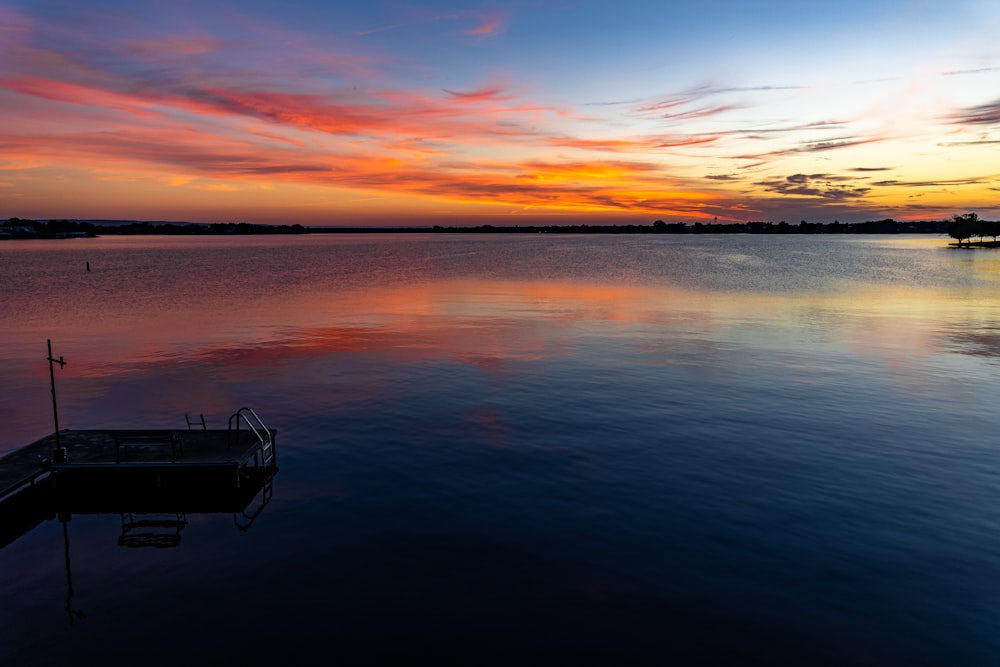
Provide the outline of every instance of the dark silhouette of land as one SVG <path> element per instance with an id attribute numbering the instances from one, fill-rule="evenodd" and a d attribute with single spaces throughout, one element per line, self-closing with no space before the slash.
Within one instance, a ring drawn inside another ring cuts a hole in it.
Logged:
<path id="1" fill-rule="evenodd" d="M 1000 236 L 1000 222 L 982 220 L 974 211 L 966 214 L 956 215 L 948 222 L 947 233 L 958 242 L 952 245 L 956 247 L 1000 247 L 996 237 Z M 979 242 L 972 242 L 972 237 L 979 237 Z M 992 241 L 984 241 L 987 236 L 992 237 Z"/>
<path id="2" fill-rule="evenodd" d="M 538 225 L 420 226 L 376 227 L 307 227 L 300 224 L 278 225 L 240 223 L 207 223 L 89 220 L 49 220 L 43 221 L 15 218 L 0 223 L 0 239 L 55 238 L 71 238 L 122 235 L 214 235 L 304 234 L 349 233 L 496 233 L 517 234 L 540 233 L 563 234 L 904 234 L 948 234 L 957 240 L 960 247 L 970 247 L 972 236 L 981 238 L 977 245 L 988 245 L 983 236 L 1000 236 L 1000 222 L 981 221 L 975 213 L 954 216 L 951 220 L 911 221 L 898 221 L 891 218 L 860 223 L 810 223 L 804 220 L 796 224 L 784 222 L 708 223 L 667 222 L 658 220 L 648 225 L 633 224 L 593 225 L 584 224 Z"/>

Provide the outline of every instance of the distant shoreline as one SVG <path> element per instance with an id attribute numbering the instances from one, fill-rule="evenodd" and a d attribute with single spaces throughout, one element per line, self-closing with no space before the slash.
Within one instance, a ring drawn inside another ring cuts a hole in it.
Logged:
<path id="1" fill-rule="evenodd" d="M 567 234 L 900 234 L 947 234 L 949 221 L 898 221 L 890 219 L 860 223 L 810 223 L 803 221 L 797 224 L 762 222 L 738 223 L 669 223 L 659 220 L 647 225 L 588 225 L 584 224 L 556 225 L 461 226 L 401 227 L 307 227 L 299 224 L 275 225 L 240 223 L 205 223 L 128 221 L 52 220 L 40 221 L 12 218 L 0 225 L 0 240 L 27 239 L 81 238 L 103 236 L 154 235 L 189 236 L 372 233 L 443 233 L 534 234 L 538 233 Z"/>

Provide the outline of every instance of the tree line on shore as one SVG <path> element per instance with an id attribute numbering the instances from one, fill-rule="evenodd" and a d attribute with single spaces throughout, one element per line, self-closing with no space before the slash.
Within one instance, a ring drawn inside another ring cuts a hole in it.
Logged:
<path id="1" fill-rule="evenodd" d="M 301 234 L 309 231 L 300 224 L 288 225 L 271 225 L 242 223 L 213 223 L 209 224 L 136 221 L 101 221 L 55 220 L 39 221 L 14 217 L 0 224 L 0 238 L 60 238 L 93 237 L 108 235 L 237 235 L 260 234 Z"/>
<path id="2" fill-rule="evenodd" d="M 857 223 L 810 223 L 804 220 L 797 224 L 765 222 L 731 223 L 689 223 L 682 222 L 668 223 L 659 219 L 650 225 L 569 225 L 527 226 L 519 225 L 509 226 L 447 227 L 435 226 L 432 231 L 441 232 L 474 233 L 478 232 L 495 233 L 585 233 L 686 234 L 888 234 L 905 233 L 942 234 L 947 231 L 948 221 L 898 221 L 890 219 Z"/>
<path id="3" fill-rule="evenodd" d="M 738 233 L 761 234 L 896 234 L 900 233 L 947 234 L 968 245 L 973 237 L 1000 236 L 1000 222 L 982 221 L 975 212 L 956 216 L 949 220 L 925 221 L 899 221 L 888 219 L 858 223 L 810 223 L 804 220 L 796 224 L 784 222 L 710 223 L 695 223 L 655 221 L 651 224 L 599 225 L 578 224 L 558 225 L 502 225 L 410 227 L 306 227 L 300 224 L 278 225 L 239 223 L 184 223 L 133 221 L 29 220 L 14 217 L 0 223 L 0 239 L 93 237 L 105 235 L 229 235 L 332 233 L 398 233 L 405 232 L 432 233 L 548 233 L 571 234 L 729 234 Z"/>

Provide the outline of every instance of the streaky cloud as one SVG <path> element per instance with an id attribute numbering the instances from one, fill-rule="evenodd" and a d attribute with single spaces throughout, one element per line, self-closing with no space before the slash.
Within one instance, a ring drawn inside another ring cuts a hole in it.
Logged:
<path id="1" fill-rule="evenodd" d="M 658 115 L 669 110 L 696 103 L 713 93 L 711 88 L 707 86 L 699 86 L 682 92 L 673 93 L 650 99 L 640 100 L 633 105 L 633 111 L 641 115 Z"/>
<path id="2" fill-rule="evenodd" d="M 956 147 L 961 146 L 984 145 L 993 145 L 1000 144 L 1000 140 L 994 140 L 978 140 L 958 141 L 937 143 L 937 145 L 943 147 Z"/>
<path id="3" fill-rule="evenodd" d="M 883 141 L 883 138 L 855 138 L 845 137 L 826 141 L 814 142 L 807 142 L 795 147 L 757 153 L 745 153 L 731 156 L 731 159 L 746 160 L 757 160 L 759 165 L 771 159 L 786 156 L 799 154 L 829 151 Z"/>
<path id="4" fill-rule="evenodd" d="M 654 145 L 657 148 L 672 148 L 686 146 L 695 146 L 716 143 L 720 137 L 711 135 L 703 135 L 701 136 L 682 136 L 666 138 L 655 142 Z"/>
<path id="5" fill-rule="evenodd" d="M 638 105 L 644 101 L 640 97 L 635 99 L 623 100 L 609 101 L 587 102 L 582 105 L 586 106 L 633 106 Z"/>
<path id="6" fill-rule="evenodd" d="M 397 29 L 404 27 L 405 24 L 399 23 L 390 25 L 352 33 L 356 36 L 361 37 Z"/>
<path id="7" fill-rule="evenodd" d="M 746 138 L 762 138 L 753 135 L 776 134 L 784 134 L 811 131 L 841 130 L 844 126 L 850 123 L 847 121 L 839 121 L 826 120 L 785 126 L 773 127 L 756 127 L 741 129 L 737 129 L 720 131 L 718 134 L 723 135 L 735 135 L 742 136 Z"/>
<path id="8" fill-rule="evenodd" d="M 718 115 L 740 107 L 733 105 L 720 105 L 712 107 L 704 107 L 678 113 L 663 113 L 660 117 L 664 119 L 674 121 L 699 119 Z"/>
<path id="9" fill-rule="evenodd" d="M 846 138 L 834 140 L 809 143 L 794 150 L 797 152 L 819 152 L 850 147 L 883 141 L 885 139 L 879 138 Z"/>
<path id="10" fill-rule="evenodd" d="M 942 75 L 947 76 L 967 75 L 974 74 L 992 73 L 1000 71 L 1000 67 L 982 67 L 978 68 L 955 70 L 942 72 Z"/>
<path id="11" fill-rule="evenodd" d="M 472 103 L 486 101 L 495 102 L 512 100 L 513 96 L 508 94 L 504 94 L 503 88 L 499 86 L 488 86 L 476 90 L 465 92 L 446 89 L 441 89 L 447 94 L 454 99 L 464 103 Z"/>
<path id="12" fill-rule="evenodd" d="M 989 125 L 1000 124 L 1000 98 L 990 103 L 968 107 L 951 115 L 950 119 L 956 123 L 962 125 Z"/>
<path id="13" fill-rule="evenodd" d="M 546 145 L 575 149 L 614 152 L 627 152 L 648 149 L 651 141 L 645 140 L 622 138 L 600 138 L 592 139 L 563 136 L 545 138 Z"/>
<path id="14" fill-rule="evenodd" d="M 594 105 L 616 105 L 629 104 L 635 106 L 635 110 L 641 114 L 655 114 L 667 110 L 694 103 L 713 96 L 733 93 L 781 91 L 806 89 L 806 86 L 796 85 L 785 85 L 736 86 L 728 87 L 702 84 L 680 92 L 668 94 L 648 100 L 638 100 L 595 102 L 589 104 Z M 739 108 L 735 105 L 726 105 L 735 108 Z"/>
<path id="15" fill-rule="evenodd" d="M 988 177 L 981 177 L 979 178 L 957 179 L 931 180 L 919 181 L 885 180 L 872 183 L 872 185 L 878 186 L 909 187 L 935 187 L 981 185 L 994 180 Z"/>
<path id="16" fill-rule="evenodd" d="M 201 36 L 178 37 L 146 40 L 126 40 L 122 43 L 124 47 L 123 51 L 126 55 L 137 56 L 168 56 L 179 55 L 184 56 L 201 55 L 215 50 L 226 44 L 220 40 L 210 36 L 203 35 Z"/>
<path id="17" fill-rule="evenodd" d="M 716 88 L 713 92 L 718 94 L 736 92 L 760 92 L 775 91 L 798 90 L 807 89 L 807 86 L 795 85 L 780 86 L 768 85 L 760 86 L 735 87 L 723 88 Z"/>

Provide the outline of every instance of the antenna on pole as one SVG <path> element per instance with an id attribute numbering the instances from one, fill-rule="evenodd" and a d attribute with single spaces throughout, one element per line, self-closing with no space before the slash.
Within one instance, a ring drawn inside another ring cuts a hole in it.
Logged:
<path id="1" fill-rule="evenodd" d="M 53 463 L 60 463 L 66 461 L 66 451 L 61 447 L 59 429 L 54 374 L 54 364 L 59 364 L 60 368 L 65 367 L 66 363 L 61 355 L 58 359 L 53 358 L 52 351 L 51 341 L 49 338 L 48 343 L 48 359 L 50 370 L 50 381 L 55 429 L 55 449 L 53 455 Z"/>

